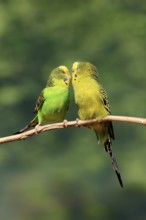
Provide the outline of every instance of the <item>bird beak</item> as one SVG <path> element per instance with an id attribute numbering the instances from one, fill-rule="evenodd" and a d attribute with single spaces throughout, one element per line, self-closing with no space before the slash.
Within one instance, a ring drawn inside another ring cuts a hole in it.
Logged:
<path id="1" fill-rule="evenodd" d="M 66 85 L 69 85 L 71 77 L 70 78 L 70 74 L 69 76 L 64 78 L 64 81 Z"/>

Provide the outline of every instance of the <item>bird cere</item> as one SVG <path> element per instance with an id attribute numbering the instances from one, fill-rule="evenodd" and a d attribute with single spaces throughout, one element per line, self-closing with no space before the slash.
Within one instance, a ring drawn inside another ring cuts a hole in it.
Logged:
<path id="1" fill-rule="evenodd" d="M 64 120 L 70 103 L 70 98 L 69 89 L 71 76 L 72 77 L 72 84 L 74 92 L 74 97 L 78 110 L 78 116 L 80 120 L 102 119 L 107 116 L 111 115 L 108 99 L 106 92 L 102 86 L 100 82 L 96 67 L 92 64 L 88 62 L 74 62 L 72 68 L 72 76 L 70 74 L 68 68 L 65 66 L 60 66 L 56 68 L 50 73 L 46 87 L 42 91 L 38 98 L 34 112 L 35 116 L 24 128 L 14 134 L 19 134 L 32 128 L 35 127 L 36 131 L 41 124 L 48 123 L 53 123 L 60 122 Z M 114 170 L 121 186 L 123 188 L 123 184 L 119 169 L 114 155 L 112 149 L 112 142 L 115 138 L 114 133 L 113 126 L 111 121 L 105 121 L 105 122 L 88 125 L 87 126 L 95 131 L 97 138 L 104 146 L 105 151 L 109 154 L 112 164 Z"/>

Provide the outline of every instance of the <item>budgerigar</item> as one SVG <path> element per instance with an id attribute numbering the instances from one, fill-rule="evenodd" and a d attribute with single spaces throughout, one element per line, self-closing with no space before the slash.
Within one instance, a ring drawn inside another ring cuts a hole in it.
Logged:
<path id="1" fill-rule="evenodd" d="M 21 133 L 31 128 L 39 125 L 45 123 L 52 123 L 64 121 L 66 113 L 69 107 L 70 98 L 69 97 L 70 74 L 68 68 L 65 66 L 60 66 L 56 68 L 50 73 L 48 81 L 46 86 L 42 91 L 39 97 L 38 98 L 34 112 L 36 115 L 30 122 L 28 125 L 16 133 L 15 134 Z"/>
<path id="2" fill-rule="evenodd" d="M 99 78 L 97 74 L 97 70 L 95 66 L 88 62 L 76 62 L 73 64 L 72 71 L 72 82 L 74 90 L 75 100 L 75 102 L 78 108 L 78 115 L 81 120 L 97 119 L 101 119 L 109 115 L 110 115 L 110 110 L 107 95 L 100 82 Z M 116 160 L 112 151 L 112 139 L 114 139 L 114 133 L 113 129 L 112 122 L 101 122 L 103 123 L 98 123 L 91 126 L 89 128 L 93 128 L 95 132 L 98 139 L 99 140 L 103 143 L 105 150 L 109 155 L 111 159 L 114 171 L 115 171 L 121 186 L 123 187 L 123 185 L 119 169 Z"/>

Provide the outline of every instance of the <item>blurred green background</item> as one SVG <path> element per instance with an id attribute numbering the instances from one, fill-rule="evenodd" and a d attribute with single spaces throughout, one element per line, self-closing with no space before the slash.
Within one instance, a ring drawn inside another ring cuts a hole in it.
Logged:
<path id="1" fill-rule="evenodd" d="M 72 63 L 79 60 L 91 62 L 98 67 L 101 81 L 108 93 L 112 114 L 143 117 L 146 115 L 146 1 L 142 0 L 121 0 L 52 0 L 0 0 L 0 7 L 0 123 L 0 136 L 7 136 L 26 125 L 33 117 L 33 111 L 37 97 L 45 85 L 50 71 L 60 65 L 67 65 L 71 72 Z M 121 220 L 125 219 L 146 220 L 146 174 L 145 170 L 146 164 L 146 128 L 141 125 L 121 123 L 114 123 L 116 139 L 112 146 L 117 158 L 123 179 L 125 189 L 121 189 L 112 168 L 111 163 L 102 146 L 98 144 L 94 133 L 86 128 L 71 128 L 47 132 L 23 141 L 0 145 L 0 219 L 5 220 L 90 220 L 100 219 L 105 220 Z M 74 104 L 73 93 L 71 87 L 71 106 L 67 115 L 67 120 L 74 120 L 78 115 Z"/>

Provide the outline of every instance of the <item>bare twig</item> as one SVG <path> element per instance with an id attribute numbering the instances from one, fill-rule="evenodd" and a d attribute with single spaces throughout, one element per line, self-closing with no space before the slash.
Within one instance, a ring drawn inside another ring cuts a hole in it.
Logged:
<path id="1" fill-rule="evenodd" d="M 125 116 L 117 116 L 111 115 L 101 119 L 97 120 L 97 119 L 82 121 L 84 120 L 73 121 L 69 121 L 66 123 L 61 122 L 63 123 L 48 124 L 43 126 L 39 126 L 39 128 L 37 128 L 37 133 L 35 128 L 25 132 L 18 134 L 5 137 L 0 138 L 0 144 L 2 144 L 15 141 L 23 140 L 32 136 L 36 135 L 36 134 L 44 132 L 50 130 L 60 129 L 68 127 L 75 127 L 89 125 L 93 124 L 98 123 L 109 121 L 119 122 L 130 123 L 134 123 L 146 125 L 146 118 L 129 117 Z"/>

